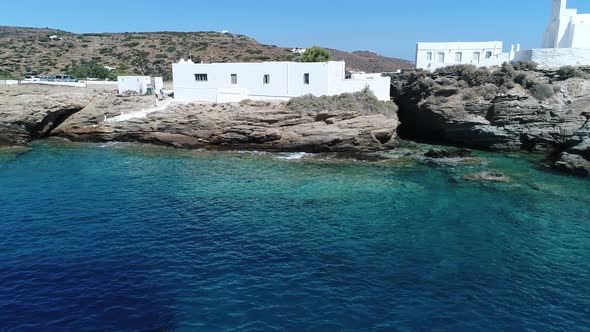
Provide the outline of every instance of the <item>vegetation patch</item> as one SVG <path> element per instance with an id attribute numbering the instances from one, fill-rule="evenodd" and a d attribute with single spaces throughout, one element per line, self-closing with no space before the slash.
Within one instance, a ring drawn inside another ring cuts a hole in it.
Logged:
<path id="1" fill-rule="evenodd" d="M 324 96 L 318 97 L 311 95 L 307 95 L 291 99 L 287 104 L 288 109 L 295 112 L 308 113 L 318 113 L 342 110 L 358 112 L 362 115 L 384 114 L 389 117 L 394 117 L 397 113 L 397 107 L 393 102 L 387 101 L 380 101 L 368 88 L 356 93 L 347 93 L 336 96 Z"/>

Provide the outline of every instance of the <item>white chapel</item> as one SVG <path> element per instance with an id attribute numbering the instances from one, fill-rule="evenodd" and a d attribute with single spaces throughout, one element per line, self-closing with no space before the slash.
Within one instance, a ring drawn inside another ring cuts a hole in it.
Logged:
<path id="1" fill-rule="evenodd" d="M 543 48 L 590 48 L 590 14 L 578 14 L 578 10 L 567 8 L 567 0 L 553 0 L 552 17 L 544 37 Z"/>

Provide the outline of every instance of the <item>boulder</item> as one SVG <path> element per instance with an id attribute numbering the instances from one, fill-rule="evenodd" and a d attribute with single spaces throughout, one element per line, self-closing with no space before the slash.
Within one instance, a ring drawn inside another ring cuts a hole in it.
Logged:
<path id="1" fill-rule="evenodd" d="M 426 153 L 425 157 L 434 159 L 455 158 L 466 158 L 471 157 L 472 153 L 472 151 L 467 149 L 462 149 L 454 151 L 447 150 L 441 149 L 432 149 Z"/>

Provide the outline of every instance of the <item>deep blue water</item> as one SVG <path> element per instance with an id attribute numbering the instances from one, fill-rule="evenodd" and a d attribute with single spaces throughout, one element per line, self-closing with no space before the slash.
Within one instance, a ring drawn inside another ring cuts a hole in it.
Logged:
<path id="1" fill-rule="evenodd" d="M 525 157 L 516 155 L 484 155 L 490 165 L 434 167 L 393 162 L 339 162 L 313 159 L 283 160 L 273 155 L 178 151 L 127 145 L 100 146 L 41 142 L 26 154 L 0 153 L 0 331 L 112 331 L 133 330 L 156 331 L 284 330 L 297 331 L 482 331 L 577 331 L 590 330 L 590 181 L 541 172 Z M 495 168 L 514 178 L 511 184 L 454 183 L 463 173 Z"/>

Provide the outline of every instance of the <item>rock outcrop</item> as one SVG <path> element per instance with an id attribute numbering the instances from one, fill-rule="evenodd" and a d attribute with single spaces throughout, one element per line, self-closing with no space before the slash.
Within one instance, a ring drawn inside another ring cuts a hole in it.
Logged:
<path id="1" fill-rule="evenodd" d="M 552 82 L 555 95 L 543 101 L 537 99 L 520 86 L 516 85 L 511 89 L 486 96 L 487 91 L 484 87 L 477 91 L 469 87 L 456 87 L 457 80 L 434 80 L 430 78 L 424 78 L 427 83 L 412 81 L 397 82 L 398 89 L 394 89 L 395 99 L 400 108 L 399 115 L 402 125 L 399 132 L 403 138 L 444 143 L 474 148 L 496 150 L 521 150 L 547 152 L 559 147 L 580 128 L 584 125 L 590 116 L 590 80 L 576 78 Z M 496 87 L 488 85 L 491 89 Z"/>
<path id="2" fill-rule="evenodd" d="M 244 102 L 237 104 L 191 104 L 185 105 L 175 104 L 161 111 L 150 113 L 145 116 L 121 121 L 113 121 L 109 120 L 123 113 L 137 112 L 141 106 L 153 102 L 151 98 L 106 96 L 96 100 L 83 110 L 75 114 L 53 131 L 52 135 L 64 137 L 74 141 L 124 141 L 143 142 L 166 145 L 181 148 L 200 148 L 205 147 L 220 148 L 315 152 L 356 152 L 382 150 L 393 144 L 397 136 L 396 129 L 399 124 L 395 113 L 371 114 L 363 114 L 362 110 L 323 110 L 307 111 L 293 110 L 283 103 Z"/>
<path id="3" fill-rule="evenodd" d="M 559 156 L 555 168 L 577 174 L 587 173 L 587 133 L 584 129 L 590 118 L 590 76 L 580 71 L 576 74 L 565 77 L 559 72 L 528 70 L 517 71 L 507 64 L 495 72 L 482 69 L 471 69 L 467 66 L 459 66 L 431 74 L 423 72 L 408 73 L 393 78 L 392 94 L 399 107 L 398 113 L 401 123 L 398 133 L 404 139 L 447 144 L 463 147 L 491 150 L 540 152 Z"/>
<path id="4" fill-rule="evenodd" d="M 0 146 L 15 146 L 24 145 L 32 140 L 48 136 L 52 130 L 73 114 L 84 108 L 94 97 L 84 90 L 70 89 L 67 92 L 58 88 L 29 86 L 19 86 L 17 87 L 5 87 L 0 90 Z"/>
<path id="5" fill-rule="evenodd" d="M 590 120 L 580 130 L 576 131 L 572 137 L 567 143 L 568 147 L 562 152 L 558 154 L 557 159 L 552 165 L 554 169 L 581 176 L 590 176 Z"/>

